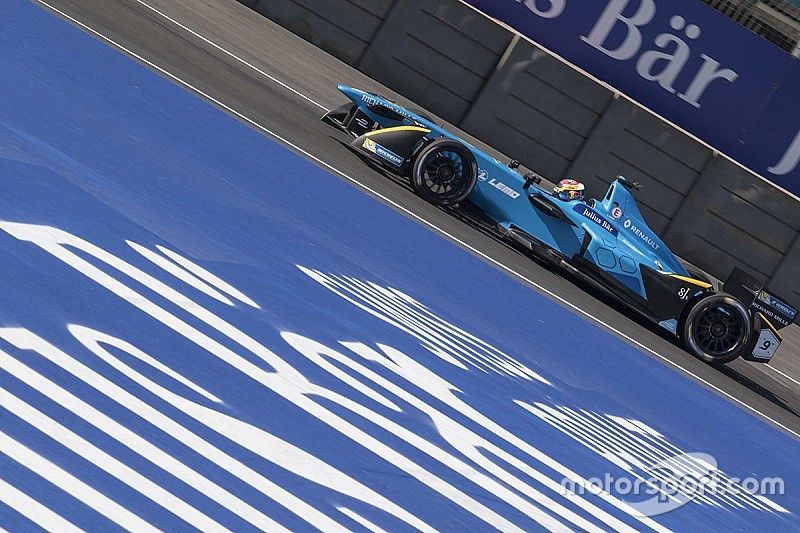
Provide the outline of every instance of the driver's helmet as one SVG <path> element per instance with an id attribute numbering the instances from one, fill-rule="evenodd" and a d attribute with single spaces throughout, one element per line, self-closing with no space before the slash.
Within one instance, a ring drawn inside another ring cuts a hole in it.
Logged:
<path id="1" fill-rule="evenodd" d="M 554 189 L 554 195 L 564 201 L 578 200 L 583 201 L 585 196 L 585 186 L 581 183 L 572 179 L 564 179 L 558 183 L 558 184 Z"/>

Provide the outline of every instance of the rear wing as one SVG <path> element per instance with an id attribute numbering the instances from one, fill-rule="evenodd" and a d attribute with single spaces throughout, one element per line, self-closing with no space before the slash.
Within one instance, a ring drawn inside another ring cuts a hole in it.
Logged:
<path id="1" fill-rule="evenodd" d="M 776 329 L 781 329 L 794 323 L 798 313 L 797 309 L 790 305 L 783 299 L 768 291 L 760 281 L 739 268 L 735 267 L 723 286 L 723 290 L 740 300 L 744 305 L 748 306 L 753 314 L 760 313 L 766 317 Z"/>
<path id="2" fill-rule="evenodd" d="M 755 322 L 757 331 L 753 332 L 759 337 L 754 337 L 754 343 L 751 352 L 741 355 L 746 360 L 759 363 L 769 363 L 783 341 L 778 330 L 786 327 L 793 323 L 797 316 L 798 310 L 767 290 L 760 281 L 738 268 L 734 269 L 723 285 L 723 290 L 740 300 L 748 309 Z"/>

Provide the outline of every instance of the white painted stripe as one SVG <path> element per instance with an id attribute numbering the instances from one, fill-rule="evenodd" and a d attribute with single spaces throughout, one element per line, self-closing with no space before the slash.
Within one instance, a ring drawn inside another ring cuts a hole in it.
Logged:
<path id="1" fill-rule="evenodd" d="M 270 532 L 287 531 L 283 527 L 259 511 L 166 453 L 129 429 L 4 352 L 0 349 L 0 361 L 2 368 L 35 389 L 44 393 L 52 400 L 146 459 L 204 494 L 255 526 Z M 190 447 L 204 457 L 208 457 L 207 448 L 213 447 L 170 419 L 159 413 L 161 417 L 154 425 Z M 147 410 L 156 411 L 151 407 L 137 399 L 138 403 L 132 405 L 131 401 L 118 401 L 114 394 L 103 390 L 102 383 L 108 382 L 102 376 L 93 373 L 96 383 L 86 382 L 145 419 L 152 421 Z M 39 353 L 81 378 L 71 367 L 86 368 L 67 355 L 47 344 Z M 170 431 L 170 424 L 179 427 L 186 434 L 191 434 L 194 440 L 188 440 Z M 72 491 L 84 501 L 92 502 L 84 498 L 85 493 Z M 123 390 L 115 385 L 115 390 Z"/>
<path id="2" fill-rule="evenodd" d="M 80 533 L 82 530 L 50 509 L 12 485 L 0 477 L 0 501 L 12 508 L 26 518 L 43 529 L 49 531 L 63 533 Z M 0 533 L 7 531 L 0 526 Z"/>
<path id="3" fill-rule="evenodd" d="M 228 531 L 225 527 L 147 478 L 89 442 L 72 431 L 1 387 L 0 388 L 0 405 L 63 446 L 130 487 L 149 499 L 201 531 Z M 5 358 L 5 354 L 0 353 L 0 361 Z"/>
<path id="4" fill-rule="evenodd" d="M 228 322 L 195 303 L 187 303 L 187 298 L 174 289 L 113 255 L 72 235 L 55 228 L 46 230 L 67 240 L 63 241 L 79 248 L 120 272 L 150 288 L 268 363 L 274 370 L 269 371 L 246 358 L 151 301 L 60 244 L 42 244 L 44 249 L 118 296 L 183 336 L 331 427 L 384 458 L 470 512 L 501 529 L 508 530 L 518 529 L 512 523 L 456 487 L 448 483 L 374 436 L 362 430 L 310 397 L 318 395 L 346 404 L 349 411 L 370 410 L 327 389 L 313 385 L 290 364 L 266 347 Z M 0 328 L 0 335 L 20 349 L 50 353 L 56 348 L 23 328 Z M 27 240 L 25 230 L 36 233 L 40 226 L 0 221 L 0 227 L 6 231 L 22 230 L 15 236 Z M 274 499 L 281 489 L 263 478 L 254 486 Z M 386 509 L 393 505 L 397 518 L 409 513 L 382 496 L 378 495 L 384 502 L 381 508 Z M 84 380 L 90 385 L 98 389 L 99 376 Z M 313 507 L 301 515 L 309 521 L 309 514 L 315 511 Z M 421 522 L 412 516 L 408 523 Z M 325 532 L 332 529 L 327 527 L 317 527 Z"/>
<path id="5" fill-rule="evenodd" d="M 260 306 L 243 293 L 219 277 L 185 257 L 163 246 L 157 245 L 158 250 L 178 264 L 202 280 L 234 298 L 256 309 L 260 309 Z"/>
<path id="6" fill-rule="evenodd" d="M 483 252 L 402 205 L 336 168 L 289 140 L 281 136 L 214 97 L 145 58 L 140 55 L 43 0 L 35 0 L 39 3 L 148 66 L 247 123 L 277 140 L 321 166 L 349 181 L 353 184 L 425 226 L 437 232 L 487 262 L 536 288 L 564 306 L 600 325 L 644 351 L 658 358 L 684 375 L 688 376 L 748 411 L 758 415 L 789 434 L 800 439 L 800 434 L 696 374 L 688 370 L 634 338 L 586 311 L 557 294 Z"/>
<path id="7" fill-rule="evenodd" d="M 367 530 L 376 533 L 389 533 L 384 530 L 365 518 L 353 511 L 345 507 L 336 507 L 341 513 L 350 518 L 357 523 Z"/>
<path id="8" fill-rule="evenodd" d="M 173 262 L 153 251 L 132 241 L 126 241 L 127 244 L 137 252 L 150 261 L 167 272 L 185 283 L 211 297 L 229 306 L 233 306 L 234 303 L 218 291 L 193 275 Z"/>
<path id="9" fill-rule="evenodd" d="M 68 494 L 74 495 L 81 501 L 123 528 L 140 533 L 147 532 L 158 533 L 157 529 L 136 515 L 79 479 L 20 443 L 0 430 L 0 452 L 17 462 L 61 489 Z"/>

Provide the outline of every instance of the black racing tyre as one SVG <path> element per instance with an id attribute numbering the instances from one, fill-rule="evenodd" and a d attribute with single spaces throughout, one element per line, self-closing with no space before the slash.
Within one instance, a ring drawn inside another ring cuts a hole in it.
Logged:
<path id="1" fill-rule="evenodd" d="M 411 173 L 411 180 L 414 191 L 425 200 L 435 205 L 452 205 L 460 203 L 468 196 L 474 187 L 477 179 L 478 167 L 475 157 L 467 147 L 456 141 L 442 138 L 434 141 L 421 149 L 414 162 Z"/>
<path id="2" fill-rule="evenodd" d="M 681 326 L 681 336 L 688 349 L 693 355 L 710 364 L 724 364 L 732 361 L 748 351 L 753 333 L 753 324 L 749 313 L 741 302 L 728 294 L 718 293 L 706 297 L 698 301 L 687 314 Z"/>

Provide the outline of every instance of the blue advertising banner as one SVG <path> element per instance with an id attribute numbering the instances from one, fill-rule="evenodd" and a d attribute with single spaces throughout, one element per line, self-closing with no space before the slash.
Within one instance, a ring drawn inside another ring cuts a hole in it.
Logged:
<path id="1" fill-rule="evenodd" d="M 600 79 L 790 192 L 800 195 L 800 61 L 697 0 L 469 0 L 465 2 L 508 25 Z"/>

